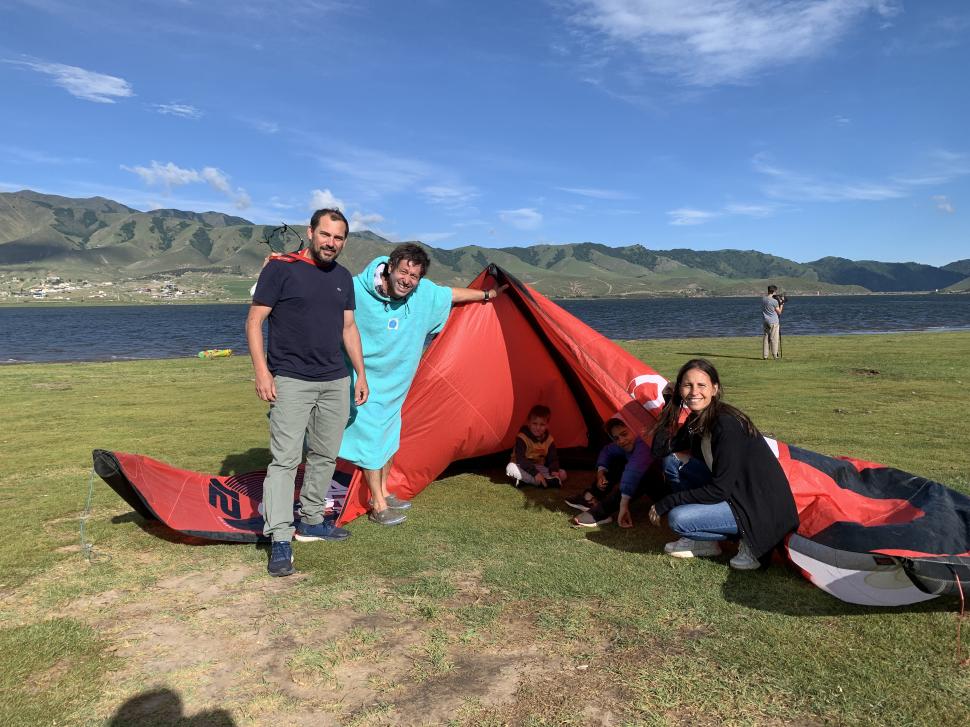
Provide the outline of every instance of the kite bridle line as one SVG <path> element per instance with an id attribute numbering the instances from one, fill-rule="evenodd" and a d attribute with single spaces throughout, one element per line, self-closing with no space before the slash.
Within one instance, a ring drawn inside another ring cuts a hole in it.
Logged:
<path id="1" fill-rule="evenodd" d="M 970 659 L 966 660 L 962 660 L 961 628 L 965 613 L 965 599 L 961 581 L 955 569 L 951 567 L 951 570 L 957 583 L 960 600 L 960 610 L 957 621 L 957 649 L 956 656 L 958 665 L 964 665 L 970 661 Z"/>
<path id="2" fill-rule="evenodd" d="M 110 555 L 95 552 L 93 543 L 86 538 L 85 529 L 86 522 L 91 518 L 92 510 L 93 487 L 95 479 L 96 471 L 92 466 L 89 481 L 88 493 L 84 510 L 79 518 L 79 527 L 80 549 L 82 554 L 90 565 L 100 560 L 105 560 L 110 559 Z"/>
<path id="3" fill-rule="evenodd" d="M 286 223 L 284 221 L 281 225 L 274 228 L 269 232 L 261 242 L 267 245 L 273 253 L 299 252 L 305 247 L 306 242 L 301 234 Z M 286 248 L 286 241 L 288 233 L 299 241 L 297 249 L 288 251 Z"/>

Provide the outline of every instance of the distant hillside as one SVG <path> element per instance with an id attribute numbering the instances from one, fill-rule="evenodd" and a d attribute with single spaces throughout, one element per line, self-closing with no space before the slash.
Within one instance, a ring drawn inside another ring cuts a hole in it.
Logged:
<path id="1" fill-rule="evenodd" d="M 769 282 L 792 294 L 924 291 L 944 288 L 957 293 L 970 289 L 970 260 L 956 261 L 942 268 L 914 263 L 885 263 L 829 257 L 810 263 L 800 263 L 752 250 L 693 251 L 688 249 L 654 250 L 641 245 L 617 247 L 592 242 L 489 249 L 473 245 L 445 250 L 426 245 L 432 260 L 429 276 L 440 283 L 464 286 L 489 263 L 497 264 L 549 296 L 568 297 L 679 295 L 748 295 L 761 292 Z M 74 199 L 23 191 L 0 194 L 0 268 L 109 280 L 149 277 L 162 273 L 194 271 L 255 276 L 270 248 L 264 243 L 273 228 L 214 211 L 201 213 L 164 209 L 142 212 L 104 198 Z M 340 261 L 354 272 L 361 269 L 376 256 L 386 254 L 395 244 L 368 231 L 351 234 Z M 307 222 L 301 220 L 293 228 L 303 234 Z M 295 238 L 289 238 L 288 249 L 296 248 Z"/>
<path id="2" fill-rule="evenodd" d="M 859 285 L 875 292 L 929 291 L 944 288 L 957 282 L 967 276 L 957 272 L 918 263 L 885 263 L 874 261 L 856 261 L 835 257 L 827 257 L 807 264 L 818 272 L 819 279 L 838 284 L 850 284 Z"/>
<path id="3" fill-rule="evenodd" d="M 965 259 L 952 262 L 942 267 L 943 270 L 959 273 L 965 276 L 970 276 L 970 259 Z"/>

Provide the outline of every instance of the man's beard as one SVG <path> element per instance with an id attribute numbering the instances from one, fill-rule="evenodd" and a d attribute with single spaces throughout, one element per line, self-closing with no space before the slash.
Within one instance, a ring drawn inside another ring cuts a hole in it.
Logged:
<path id="1" fill-rule="evenodd" d="M 335 252 L 332 258 L 328 260 L 323 258 L 319 248 L 315 247 L 310 247 L 310 253 L 314 260 L 319 265 L 328 265 L 335 261 L 339 255 L 339 251 Z"/>

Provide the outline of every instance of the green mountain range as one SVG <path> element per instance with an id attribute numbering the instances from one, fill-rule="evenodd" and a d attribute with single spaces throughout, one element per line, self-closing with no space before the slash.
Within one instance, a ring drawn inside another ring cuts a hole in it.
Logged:
<path id="1" fill-rule="evenodd" d="M 524 247 L 485 248 L 473 245 L 446 250 L 426 245 L 433 261 L 428 275 L 439 283 L 465 285 L 489 263 L 496 263 L 545 294 L 558 297 L 590 297 L 675 295 L 735 295 L 760 293 L 769 281 L 790 294 L 933 291 L 970 292 L 970 258 L 939 267 L 912 263 L 888 263 L 828 257 L 805 264 L 751 250 L 696 251 L 687 249 L 653 250 L 641 245 L 618 247 L 588 242 Z M 165 209 L 142 212 L 105 198 L 76 199 L 22 191 L 0 194 L 0 269 L 107 280 L 137 279 L 162 274 L 195 271 L 254 277 L 270 249 L 265 240 L 282 238 L 270 226 L 256 225 L 242 218 L 215 212 L 199 213 Z M 377 255 L 385 254 L 396 244 L 367 231 L 350 235 L 340 261 L 355 273 Z M 289 249 L 297 248 L 296 235 L 285 235 Z M 294 223 L 294 230 L 305 233 L 306 221 Z"/>

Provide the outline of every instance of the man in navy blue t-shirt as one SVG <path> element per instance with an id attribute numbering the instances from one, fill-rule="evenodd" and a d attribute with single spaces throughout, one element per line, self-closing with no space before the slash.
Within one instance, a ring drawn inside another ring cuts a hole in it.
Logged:
<path id="1" fill-rule="evenodd" d="M 335 261 L 344 247 L 349 228 L 346 217 L 337 209 L 316 210 L 308 228 L 309 247 L 299 252 L 270 259 L 259 276 L 246 325 L 247 339 L 255 373 L 257 396 L 270 403 L 270 448 L 272 457 L 263 486 L 264 534 L 273 540 L 268 572 L 279 577 L 293 573 L 291 541 L 295 534 L 297 540 L 342 540 L 350 534 L 325 516 L 325 501 L 350 408 L 350 382 L 344 352 L 355 370 L 354 401 L 359 406 L 369 398 L 359 333 L 354 318 L 355 301 L 352 275 Z M 299 520 L 294 528 L 293 505 L 296 471 L 302 458 L 304 433 L 309 447 L 299 506 Z M 269 339 L 265 354 L 262 325 L 268 319 Z"/>

